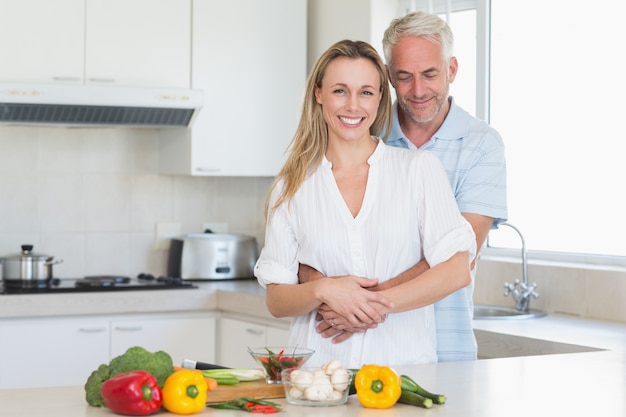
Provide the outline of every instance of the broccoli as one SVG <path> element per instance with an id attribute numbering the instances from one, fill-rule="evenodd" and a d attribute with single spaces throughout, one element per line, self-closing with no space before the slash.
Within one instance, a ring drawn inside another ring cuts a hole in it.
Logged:
<path id="1" fill-rule="evenodd" d="M 137 370 L 144 370 L 150 373 L 154 376 L 161 387 L 163 386 L 167 377 L 174 372 L 172 357 L 164 351 L 150 352 L 139 346 L 135 346 L 128 349 L 124 354 L 112 359 L 109 364 L 110 376 Z"/>
<path id="2" fill-rule="evenodd" d="M 100 407 L 104 405 L 104 401 L 101 392 L 101 388 L 104 381 L 110 378 L 110 373 L 109 366 L 105 364 L 101 364 L 98 368 L 91 373 L 84 387 L 85 389 L 87 403 L 95 407 Z"/>
<path id="3" fill-rule="evenodd" d="M 112 359 L 108 365 L 102 364 L 96 371 L 92 372 L 85 385 L 86 399 L 89 404 L 96 407 L 103 406 L 104 402 L 100 392 L 104 381 L 116 375 L 137 370 L 144 370 L 152 374 L 156 379 L 160 387 L 163 387 L 165 381 L 174 371 L 173 361 L 170 355 L 164 351 L 150 352 L 140 346 L 129 347 L 125 353 Z"/>

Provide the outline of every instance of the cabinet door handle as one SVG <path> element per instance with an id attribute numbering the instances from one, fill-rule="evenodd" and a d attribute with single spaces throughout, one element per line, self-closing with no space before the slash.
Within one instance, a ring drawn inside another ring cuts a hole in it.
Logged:
<path id="1" fill-rule="evenodd" d="M 88 79 L 90 82 L 101 83 L 114 83 L 116 80 L 113 78 L 104 78 L 92 77 Z"/>
<path id="2" fill-rule="evenodd" d="M 216 173 L 221 171 L 221 168 L 200 167 L 199 167 L 195 169 L 197 170 L 195 171 L 202 173 Z"/>
<path id="3" fill-rule="evenodd" d="M 255 335 L 262 335 L 264 333 L 263 330 L 251 328 L 247 328 L 246 331 L 247 333 Z"/>
<path id="4" fill-rule="evenodd" d="M 101 326 L 103 327 L 80 327 L 79 330 L 80 332 L 87 333 L 96 333 L 103 332 L 107 330 L 107 327 Z"/>
<path id="5" fill-rule="evenodd" d="M 143 329 L 143 326 L 139 325 L 130 325 L 128 326 L 117 326 L 116 325 L 115 330 L 122 331 L 139 331 Z"/>
<path id="6" fill-rule="evenodd" d="M 65 82 L 77 82 L 81 81 L 81 78 L 80 77 L 70 76 L 54 76 L 53 79 L 54 81 Z"/>

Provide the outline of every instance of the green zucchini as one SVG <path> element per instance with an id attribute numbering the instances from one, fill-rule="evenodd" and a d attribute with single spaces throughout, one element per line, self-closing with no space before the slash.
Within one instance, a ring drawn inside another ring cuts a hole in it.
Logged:
<path id="1" fill-rule="evenodd" d="M 401 395 L 397 402 L 399 403 L 417 406 L 429 409 L 433 406 L 433 399 L 424 397 L 414 392 L 409 391 L 405 390 L 402 390 Z"/>
<path id="2" fill-rule="evenodd" d="M 423 397 L 431 399 L 433 403 L 438 404 L 444 404 L 446 401 L 446 396 L 442 394 L 434 394 L 428 391 L 422 387 L 410 377 L 406 375 L 401 375 L 402 385 L 402 389 L 415 393 Z"/>
<path id="3" fill-rule="evenodd" d="M 418 388 L 418 385 L 409 377 L 405 375 L 401 375 L 401 386 L 403 391 L 416 392 L 417 392 Z"/>
<path id="4" fill-rule="evenodd" d="M 353 395 L 357 393 L 356 390 L 355 383 L 356 375 L 359 370 L 360 369 L 353 368 L 355 369 L 350 369 L 348 370 L 352 371 L 352 377 L 349 388 L 348 395 Z"/>

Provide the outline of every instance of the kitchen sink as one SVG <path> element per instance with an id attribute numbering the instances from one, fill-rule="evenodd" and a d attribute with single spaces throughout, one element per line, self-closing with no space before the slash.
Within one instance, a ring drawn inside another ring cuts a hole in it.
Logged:
<path id="1" fill-rule="evenodd" d="M 491 319 L 492 320 L 530 319 L 544 317 L 546 313 L 537 309 L 530 309 L 526 312 L 520 311 L 513 307 L 489 305 L 474 305 L 474 319 L 481 320 Z"/>

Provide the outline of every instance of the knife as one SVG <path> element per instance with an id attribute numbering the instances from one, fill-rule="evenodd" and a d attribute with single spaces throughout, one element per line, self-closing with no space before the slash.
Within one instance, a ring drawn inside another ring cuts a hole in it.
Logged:
<path id="1" fill-rule="evenodd" d="M 232 369 L 227 367 L 219 365 L 206 363 L 204 362 L 187 359 L 183 359 L 182 363 L 182 367 L 188 369 L 206 370 L 215 369 Z"/>

